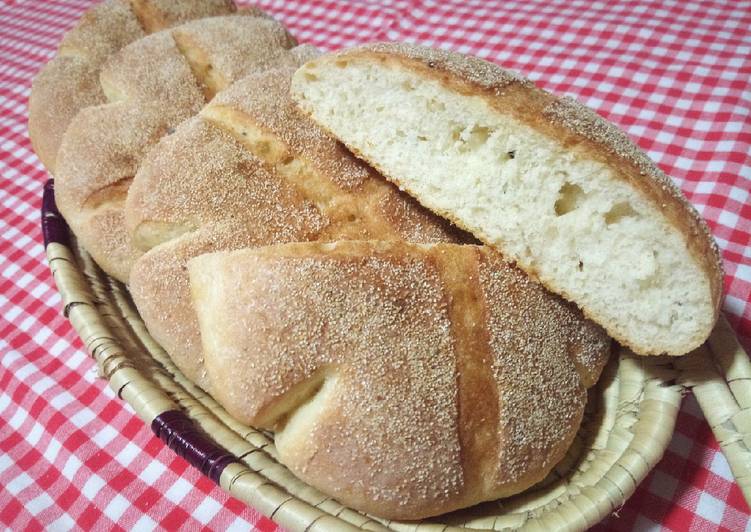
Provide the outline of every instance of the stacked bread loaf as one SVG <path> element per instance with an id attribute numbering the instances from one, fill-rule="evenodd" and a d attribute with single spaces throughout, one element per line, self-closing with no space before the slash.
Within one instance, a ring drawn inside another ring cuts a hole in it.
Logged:
<path id="1" fill-rule="evenodd" d="M 517 493 L 540 481 L 565 454 L 583 417 L 587 389 L 595 384 L 610 352 L 610 335 L 640 354 L 682 354 L 703 342 L 717 317 L 722 276 L 716 248 L 703 222 L 674 187 L 616 128 L 570 100 L 559 100 L 494 65 L 462 56 L 412 46 L 377 45 L 326 56 L 296 42 L 280 24 L 256 10 L 237 11 L 228 1 L 119 0 L 94 7 L 64 39 L 59 52 L 33 83 L 29 130 L 40 158 L 55 175 L 60 209 L 83 246 L 107 273 L 126 283 L 146 325 L 181 370 L 241 422 L 274 431 L 279 460 L 305 481 L 356 508 L 390 518 L 417 519 Z"/>

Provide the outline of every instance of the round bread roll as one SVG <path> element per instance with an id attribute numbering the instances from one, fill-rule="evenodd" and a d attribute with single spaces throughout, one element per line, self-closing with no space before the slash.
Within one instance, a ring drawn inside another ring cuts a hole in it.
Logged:
<path id="1" fill-rule="evenodd" d="M 221 93 L 195 117 L 180 125 L 173 134 L 163 138 L 144 160 L 130 188 L 125 209 L 128 228 L 136 245 L 148 252 L 134 264 L 130 278 L 130 292 L 151 334 L 165 348 L 182 372 L 199 385 L 208 389 L 196 316 L 192 308 L 185 265 L 189 258 L 210 251 L 297 241 L 352 239 L 403 239 L 421 242 L 466 242 L 475 240 L 427 211 L 382 178 L 295 110 L 289 96 L 289 84 L 294 67 L 247 76 Z"/>
<path id="2" fill-rule="evenodd" d="M 580 425 L 587 397 L 586 389 L 596 381 L 609 354 L 610 340 L 600 327 L 585 319 L 575 306 L 548 292 L 488 247 L 345 241 L 333 243 L 297 243 L 199 256 L 188 262 L 193 300 L 198 313 L 207 369 L 215 398 L 240 422 L 274 431 L 278 457 L 295 475 L 346 505 L 390 519 L 419 519 L 517 493 L 542 480 L 565 454 Z"/>
<path id="3" fill-rule="evenodd" d="M 617 128 L 574 100 L 557 98 L 516 75 L 477 58 L 406 44 L 375 44 L 316 59 L 303 66 L 294 77 L 292 92 L 300 107 L 357 154 L 436 213 L 445 216 L 501 252 L 550 289 L 576 304 L 615 338 L 641 355 L 682 355 L 704 343 L 716 321 L 721 301 L 723 275 L 718 249 L 704 221 L 667 176 Z"/>
<path id="4" fill-rule="evenodd" d="M 151 33 L 198 18 L 230 14 L 236 11 L 234 3 L 230 0 L 108 0 L 87 10 L 75 27 L 65 34 L 54 58 L 45 65 L 33 81 L 29 105 L 29 135 L 37 155 L 50 172 L 54 173 L 57 154 L 64 133 L 73 118 L 82 108 L 107 102 L 99 82 L 100 68 L 110 56 L 128 44 Z"/>
<path id="5" fill-rule="evenodd" d="M 145 153 L 163 136 L 174 130 L 182 121 L 196 114 L 217 91 L 251 72 L 281 65 L 299 65 L 299 61 L 291 50 L 295 42 L 282 25 L 265 17 L 243 16 L 227 16 L 201 19 L 145 37 L 127 46 L 109 58 L 100 73 L 100 86 L 108 102 L 80 110 L 64 134 L 56 165 L 56 191 L 59 209 L 84 247 L 107 273 L 126 283 L 132 263 L 141 253 L 132 243 L 125 229 L 123 210 L 128 188 Z"/>

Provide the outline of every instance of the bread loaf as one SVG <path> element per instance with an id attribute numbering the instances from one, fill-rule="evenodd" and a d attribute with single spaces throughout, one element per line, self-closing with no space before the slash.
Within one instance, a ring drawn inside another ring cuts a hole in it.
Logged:
<path id="1" fill-rule="evenodd" d="M 436 213 L 445 216 L 499 250 L 551 290 L 572 301 L 622 343 L 643 355 L 663 354 L 681 355 L 703 343 L 717 319 L 723 279 L 718 249 L 704 222 L 672 182 L 617 128 L 574 100 L 557 98 L 516 75 L 483 60 L 407 44 L 376 44 L 314 59 L 295 74 L 291 92 L 301 108 L 357 154 Z"/>
<path id="2" fill-rule="evenodd" d="M 64 133 L 72 119 L 82 108 L 107 102 L 99 83 L 99 74 L 102 66 L 109 57 L 128 44 L 148 34 L 198 18 L 232 14 L 236 8 L 231 0 L 108 0 L 87 10 L 74 28 L 65 34 L 54 58 L 45 65 L 33 81 L 29 105 L 29 135 L 35 151 L 48 170 L 54 173 L 57 154 Z"/>
<path id="3" fill-rule="evenodd" d="M 58 155 L 56 169 L 58 207 L 85 248 L 106 272 L 122 281 L 127 281 L 132 263 L 141 253 L 130 240 L 125 229 L 123 211 L 126 194 L 143 156 L 161 137 L 198 112 L 216 91 L 253 71 L 283 65 L 299 65 L 291 50 L 295 42 L 282 25 L 265 17 L 245 16 L 227 16 L 200 19 L 138 40 L 111 56 L 102 69 L 99 82 L 108 102 L 80 110 L 66 131 Z"/>
<path id="4" fill-rule="evenodd" d="M 208 386 L 203 366 L 197 318 L 192 308 L 185 265 L 189 258 L 206 252 L 297 241 L 351 239 L 403 239 L 421 242 L 466 242 L 475 240 L 429 213 L 374 172 L 297 111 L 289 98 L 289 84 L 294 67 L 248 76 L 222 92 L 194 118 L 179 126 L 174 133 L 162 139 L 145 159 L 130 189 L 126 204 L 127 224 L 135 243 L 148 252 L 134 264 L 130 279 L 130 290 L 148 329 L 186 375 L 204 388 Z"/>
<path id="5" fill-rule="evenodd" d="M 580 311 L 535 283 L 488 247 L 352 241 L 331 243 L 298 243 L 200 256 L 189 261 L 190 284 L 201 328 L 207 370 L 215 398 L 240 422 L 273 430 L 279 459 L 303 480 L 349 506 L 391 519 L 418 519 L 519 492 L 544 478 L 564 455 L 580 424 L 587 396 L 586 389 L 596 381 L 608 356 L 610 340 L 598 326 L 583 318 Z"/>

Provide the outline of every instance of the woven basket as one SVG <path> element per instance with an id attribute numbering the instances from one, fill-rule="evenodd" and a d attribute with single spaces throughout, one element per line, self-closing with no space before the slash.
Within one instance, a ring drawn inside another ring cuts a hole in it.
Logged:
<path id="1" fill-rule="evenodd" d="M 583 423 L 567 456 L 543 482 L 519 495 L 430 519 L 407 523 L 388 521 L 347 508 L 297 479 L 288 469 L 277 461 L 272 435 L 237 423 L 207 394 L 187 380 L 148 333 L 124 286 L 103 273 L 77 244 L 55 206 L 53 182 L 45 184 L 42 212 L 42 225 L 48 261 L 63 300 L 64 312 L 97 364 L 100 373 L 120 397 L 129 403 L 160 439 L 224 489 L 290 530 L 310 531 L 369 530 L 427 531 L 492 529 L 584 530 L 621 506 L 661 457 L 671 438 L 682 395 L 687 386 L 693 387 L 747 498 L 751 487 L 750 419 L 751 393 L 751 365 L 725 321 L 721 322 L 706 347 L 684 358 L 636 357 L 624 349 L 611 358 L 598 385 L 590 393 Z"/>

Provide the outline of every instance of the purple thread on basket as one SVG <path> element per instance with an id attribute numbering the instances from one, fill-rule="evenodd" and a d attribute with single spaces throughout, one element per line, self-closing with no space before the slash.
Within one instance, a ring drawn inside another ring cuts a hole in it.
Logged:
<path id="1" fill-rule="evenodd" d="M 169 410 L 157 416 L 151 423 L 152 431 L 171 449 L 201 471 L 205 475 L 218 484 L 222 472 L 229 463 L 238 461 L 236 457 L 212 441 L 203 431 L 196 427 L 193 421 L 180 410 Z M 42 230 L 45 248 L 49 243 L 58 243 L 70 246 L 69 231 L 67 224 L 57 208 L 54 191 L 54 180 L 50 179 L 45 184 L 43 193 L 41 214 Z"/>
<path id="2" fill-rule="evenodd" d="M 152 431 L 175 452 L 201 471 L 205 475 L 218 484 L 221 474 L 226 466 L 232 462 L 238 461 L 236 457 L 212 441 L 202 430 L 198 428 L 190 418 L 180 410 L 170 410 L 164 412 L 156 417 L 151 424 Z"/>
<path id="3" fill-rule="evenodd" d="M 54 180 L 50 179 L 45 183 L 42 200 L 41 219 L 42 230 L 45 249 L 49 243 L 58 243 L 66 246 L 70 246 L 69 232 L 67 224 L 56 206 L 54 191 Z"/>

